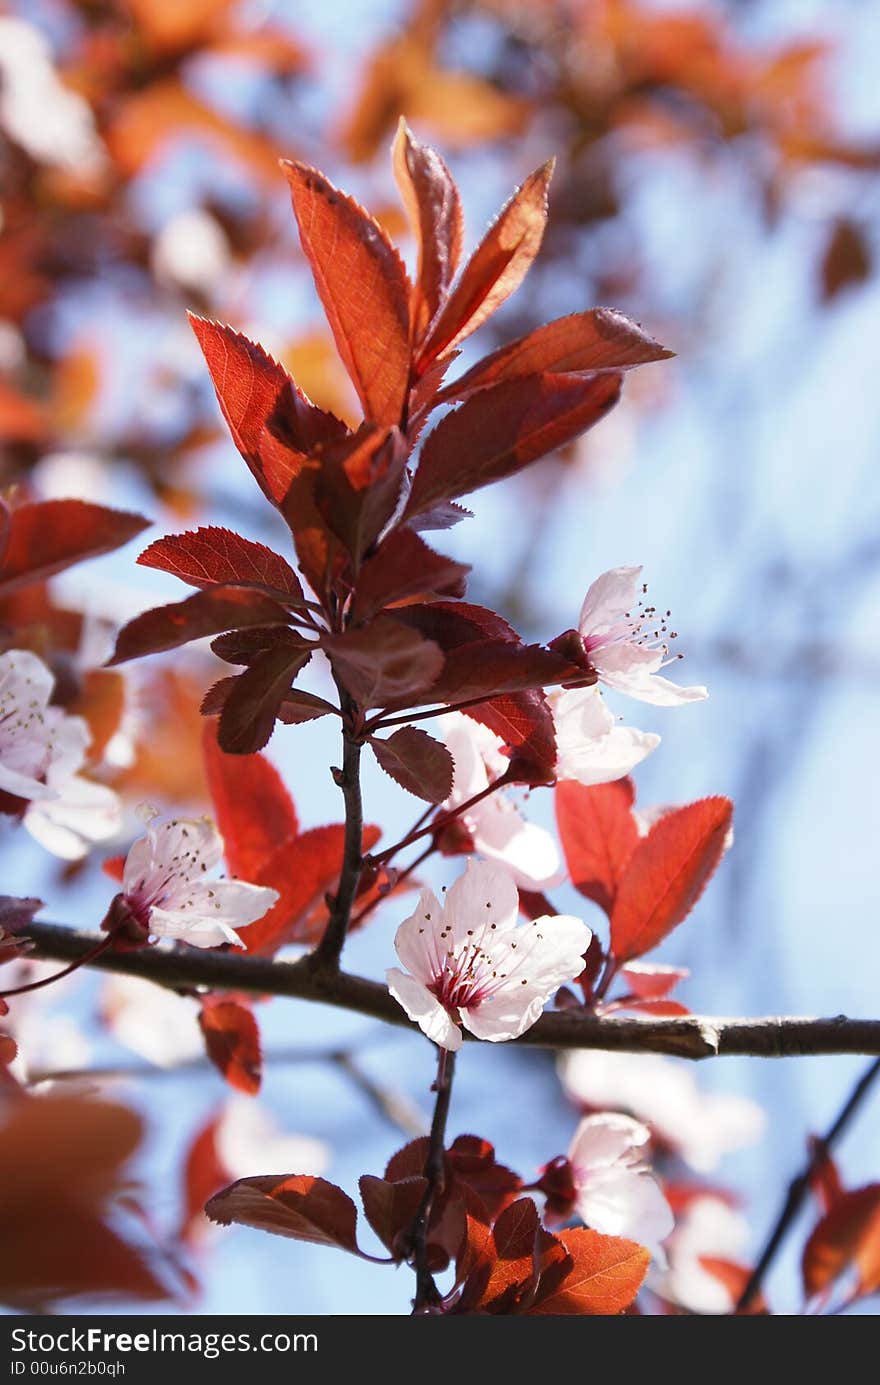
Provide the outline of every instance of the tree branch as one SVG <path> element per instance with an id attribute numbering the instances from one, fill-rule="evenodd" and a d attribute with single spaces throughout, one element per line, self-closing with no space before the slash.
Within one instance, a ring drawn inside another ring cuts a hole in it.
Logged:
<path id="1" fill-rule="evenodd" d="M 560 1049 L 582 1048 L 661 1053 L 694 1060 L 722 1056 L 787 1057 L 801 1055 L 861 1054 L 880 1056 L 880 1019 L 792 1017 L 723 1018 L 693 1015 L 666 1019 L 596 1017 L 576 1010 L 549 1012 L 512 1044 Z M 383 984 L 342 972 L 329 975 L 315 971 L 308 957 L 293 963 L 212 951 L 155 946 L 128 952 L 108 951 L 89 962 L 89 967 L 141 977 L 172 989 L 200 987 L 300 999 L 328 1004 L 408 1029 L 415 1028 Z M 28 924 L 26 935 L 35 945 L 32 957 L 77 960 L 96 945 L 98 936 L 47 923 Z"/>
<path id="2" fill-rule="evenodd" d="M 862 1073 L 834 1122 L 824 1137 L 816 1141 L 815 1147 L 804 1169 L 789 1185 L 786 1199 L 753 1271 L 736 1305 L 736 1312 L 744 1312 L 757 1296 L 764 1278 L 773 1261 L 809 1190 L 812 1177 L 824 1158 L 832 1149 L 854 1117 L 880 1072 L 880 1057 Z"/>
<path id="3" fill-rule="evenodd" d="M 355 710 L 341 688 L 343 709 L 347 714 L 343 732 L 343 766 L 341 771 L 334 770 L 334 777 L 343 794 L 345 809 L 345 828 L 343 862 L 338 886 L 326 928 L 320 942 L 308 960 L 316 975 L 332 976 L 339 972 L 340 960 L 360 880 L 363 863 L 363 812 L 360 779 L 360 759 L 362 743 L 351 728 L 350 718 Z"/>

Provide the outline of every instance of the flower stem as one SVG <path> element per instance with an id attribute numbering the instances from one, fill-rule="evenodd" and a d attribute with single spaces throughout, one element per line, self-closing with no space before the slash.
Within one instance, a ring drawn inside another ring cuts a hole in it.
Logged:
<path id="1" fill-rule="evenodd" d="M 105 952 L 113 943 L 113 935 L 105 937 L 93 948 L 74 960 L 67 966 L 52 975 L 0 993 L 0 1000 L 4 1000 L 14 996 L 38 990 L 62 979 L 95 959 Z"/>
<path id="2" fill-rule="evenodd" d="M 373 857 L 374 862 L 381 864 L 393 858 L 396 854 L 427 834 L 436 834 L 446 826 L 493 793 L 506 782 L 505 776 L 501 776 L 458 806 L 430 820 L 423 826 L 414 828 L 401 840 Z"/>
<path id="3" fill-rule="evenodd" d="M 416 1274 L 416 1293 L 413 1302 L 413 1314 L 426 1314 L 437 1310 L 442 1298 L 428 1265 L 428 1233 L 432 1210 L 436 1197 L 443 1192 L 445 1177 L 445 1147 L 446 1127 L 451 1100 L 455 1063 L 455 1053 L 439 1047 L 437 1076 L 431 1089 L 436 1093 L 435 1107 L 429 1138 L 429 1148 L 424 1170 L 427 1188 L 413 1224 L 411 1261 Z"/>
<path id="4" fill-rule="evenodd" d="M 816 1141 L 813 1151 L 804 1169 L 789 1185 L 786 1199 L 753 1271 L 736 1305 L 736 1313 L 744 1312 L 752 1304 L 773 1261 L 809 1190 L 811 1178 L 823 1159 L 843 1134 L 880 1073 L 880 1058 L 876 1058 L 865 1070 L 855 1085 L 834 1122 L 824 1137 Z"/>

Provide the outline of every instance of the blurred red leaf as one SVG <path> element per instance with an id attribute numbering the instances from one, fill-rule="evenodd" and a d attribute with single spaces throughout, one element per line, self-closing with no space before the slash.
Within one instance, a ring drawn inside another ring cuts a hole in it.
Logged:
<path id="1" fill-rule="evenodd" d="M 401 118 L 393 149 L 393 167 L 396 180 L 418 247 L 418 268 L 412 296 L 412 320 L 414 341 L 419 341 L 435 315 L 448 290 L 456 271 L 461 254 L 463 229 L 461 203 L 456 185 L 444 161 L 434 150 L 418 142 Z"/>
<path id="2" fill-rule="evenodd" d="M 547 216 L 547 193 L 554 162 L 550 161 L 530 175 L 514 193 L 491 226 L 465 267 L 458 282 L 426 337 L 420 359 L 421 369 L 433 359 L 450 350 L 479 327 L 518 287 L 536 257 L 543 237 Z"/>
<path id="3" fill-rule="evenodd" d="M 206 773 L 218 828 L 224 841 L 226 861 L 231 874 L 248 882 L 278 847 L 298 833 L 299 825 L 295 805 L 276 768 L 262 755 L 229 755 L 218 744 L 215 724 L 207 720 L 204 725 L 202 742 Z"/>
<path id="4" fill-rule="evenodd" d="M 808 1239 L 803 1254 L 802 1267 L 805 1290 L 809 1297 L 828 1289 L 843 1272 L 850 1268 L 856 1271 L 858 1293 L 863 1296 L 880 1290 L 880 1183 L 874 1183 L 861 1188 L 844 1192 L 821 1218 Z"/>
<path id="5" fill-rule="evenodd" d="M 221 1117 L 213 1116 L 197 1132 L 185 1156 L 183 1170 L 183 1207 L 178 1236 L 185 1241 L 191 1240 L 199 1229 L 205 1226 L 204 1207 L 211 1195 L 223 1187 L 229 1177 L 229 1172 L 220 1159 L 217 1146 L 217 1136 L 221 1123 Z"/>
<path id="6" fill-rule="evenodd" d="M 637 827 L 631 811 L 634 795 L 632 781 L 626 778 L 614 782 L 587 787 L 575 781 L 562 781 L 557 785 L 555 795 L 556 818 L 568 870 L 572 883 L 581 894 L 597 903 L 609 915 L 611 911 L 624 868 L 639 840 Z"/>
<path id="7" fill-rule="evenodd" d="M 454 765 L 451 754 L 446 747 L 420 728 L 405 725 L 384 740 L 374 737 L 369 742 L 381 768 L 407 791 L 430 803 L 442 803 L 452 791 Z"/>
<path id="8" fill-rule="evenodd" d="M 671 357 L 674 353 L 667 350 L 621 313 L 605 308 L 597 308 L 590 311 L 572 314 L 541 326 L 524 336 L 497 349 L 441 391 L 437 403 L 464 398 L 475 391 L 504 380 L 516 379 L 546 372 L 560 373 L 620 370 Z"/>
<path id="9" fill-rule="evenodd" d="M 252 1096 L 259 1091 L 262 1077 L 262 1055 L 258 1025 L 251 1010 L 236 1001 L 210 999 L 203 1003 L 199 1016 L 199 1023 L 205 1039 L 208 1056 L 232 1087 Z"/>
<path id="10" fill-rule="evenodd" d="M 252 589 L 234 586 L 218 586 L 206 591 L 200 591 L 181 601 L 146 611 L 123 626 L 117 637 L 114 653 L 108 664 L 112 666 L 144 655 L 166 651 L 198 639 L 246 626 L 275 624 L 286 627 L 289 617 L 284 608 L 272 599 Z"/>
<path id="11" fill-rule="evenodd" d="M 313 943 L 320 937 L 327 919 L 324 897 L 336 888 L 342 863 L 344 846 L 344 828 L 341 823 L 309 830 L 281 844 L 252 877 L 252 883 L 276 889 L 281 897 L 264 916 L 248 927 L 244 935 L 248 953 L 273 954 L 287 942 Z M 375 826 L 367 826 L 363 835 L 363 852 L 371 850 L 381 834 Z"/>
<path id="12" fill-rule="evenodd" d="M 426 438 L 415 475 L 406 513 L 409 518 L 431 509 L 439 502 L 454 499 L 512 475 L 588 430 L 607 414 L 620 398 L 621 377 L 614 373 L 591 376 L 536 374 L 491 385 L 447 415 Z"/>
<path id="13" fill-rule="evenodd" d="M 0 589 L 4 594 L 23 584 L 40 581 L 79 562 L 111 551 L 124 545 L 149 526 L 149 521 L 138 515 L 112 509 L 86 501 L 71 499 L 25 503 L 11 509 L 0 499 Z"/>
<path id="14" fill-rule="evenodd" d="M 340 354 L 360 398 L 366 418 L 380 424 L 396 425 L 402 418 L 409 377 L 409 285 L 400 257 L 376 221 L 355 201 L 332 186 L 320 172 L 301 163 L 282 162 L 289 182 L 302 245 Z"/>
<path id="15" fill-rule="evenodd" d="M 697 1261 L 704 1271 L 721 1283 L 730 1296 L 732 1308 L 737 1303 L 749 1283 L 751 1272 L 747 1266 L 719 1257 L 700 1255 Z M 748 1307 L 743 1311 L 749 1315 L 764 1315 L 768 1312 L 763 1295 L 759 1292 L 751 1298 Z"/>
<path id="16" fill-rule="evenodd" d="M 570 1258 L 570 1265 L 560 1261 L 548 1272 L 542 1273 L 533 1305 L 527 1311 L 532 1314 L 585 1315 L 614 1315 L 622 1312 L 632 1303 L 646 1275 L 650 1261 L 650 1253 L 643 1247 L 629 1240 L 603 1235 L 590 1229 L 574 1229 L 559 1233 L 558 1238 Z"/>
<path id="17" fill-rule="evenodd" d="M 711 797 L 669 812 L 656 822 L 646 837 L 640 840 L 629 858 L 621 878 L 611 914 L 611 951 L 618 960 L 630 960 L 651 950 L 691 912 L 721 859 L 732 816 L 732 804 L 726 797 Z"/>
<path id="18" fill-rule="evenodd" d="M 210 1199 L 205 1209 L 207 1216 L 222 1225 L 239 1224 L 314 1244 L 333 1246 L 359 1255 L 356 1236 L 357 1211 L 354 1203 L 339 1187 L 321 1178 L 303 1175 L 284 1176 L 269 1175 L 241 1179 Z"/>
<path id="19" fill-rule="evenodd" d="M 145 1246 L 130 1244 L 108 1224 L 115 1200 L 123 1189 L 124 1167 L 141 1142 L 141 1119 L 126 1107 L 87 1096 L 50 1093 L 39 1098 L 25 1097 L 5 1106 L 0 1143 L 0 1222 L 3 1226 L 4 1254 L 0 1259 L 0 1301 L 22 1310 L 37 1311 L 60 1299 L 87 1294 L 156 1301 L 171 1295 L 149 1266 Z"/>
<path id="20" fill-rule="evenodd" d="M 873 267 L 871 250 L 863 229 L 849 218 L 841 217 L 832 225 L 821 263 L 821 295 L 823 302 L 830 302 L 845 289 L 863 283 L 870 278 Z"/>
<path id="21" fill-rule="evenodd" d="M 628 985 L 631 993 L 642 1000 L 658 1000 L 667 997 L 680 981 L 687 978 L 690 974 L 686 968 L 653 964 L 633 963 L 621 969 L 621 980 Z"/>
<path id="22" fill-rule="evenodd" d="M 810 1136 L 808 1141 L 811 1159 L 809 1180 L 811 1189 L 818 1201 L 823 1212 L 829 1212 L 844 1193 L 844 1188 L 837 1165 L 821 1138 Z"/>
<path id="23" fill-rule="evenodd" d="M 167 536 L 154 542 L 138 558 L 138 564 L 168 572 L 195 587 L 209 588 L 218 584 L 254 587 L 285 603 L 300 605 L 304 599 L 301 585 L 294 571 L 283 557 L 262 544 L 247 539 L 228 529 L 210 526 L 188 533 Z"/>

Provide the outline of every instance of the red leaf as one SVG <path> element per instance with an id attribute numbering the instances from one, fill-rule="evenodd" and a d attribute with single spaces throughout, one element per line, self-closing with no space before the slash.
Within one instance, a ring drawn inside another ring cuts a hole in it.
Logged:
<path id="1" fill-rule="evenodd" d="M 464 709 L 466 715 L 485 725 L 499 736 L 508 749 L 510 760 L 506 774 L 509 782 L 536 786 L 550 783 L 554 781 L 557 750 L 553 717 L 543 692 L 535 689 L 503 695 Z"/>
<path id="2" fill-rule="evenodd" d="M 880 1290 L 880 1183 L 875 1183 L 842 1194 L 815 1227 L 804 1249 L 802 1267 L 806 1294 L 812 1296 L 830 1287 L 843 1272 L 851 1267 L 857 1272 L 859 1293 L 865 1295 Z"/>
<path id="3" fill-rule="evenodd" d="M 457 1182 L 466 1184 L 479 1194 L 482 1202 L 490 1214 L 494 1216 L 505 1207 L 522 1187 L 522 1180 L 517 1174 L 507 1167 L 498 1163 L 493 1145 L 488 1141 L 474 1135 L 460 1135 L 455 1138 L 446 1155 L 448 1167 Z"/>
<path id="4" fill-rule="evenodd" d="M 198 592 L 180 602 L 148 610 L 123 626 L 118 635 L 113 656 L 107 663 L 111 666 L 148 654 L 167 651 L 195 640 L 245 626 L 275 624 L 286 627 L 288 615 L 282 606 L 268 597 L 251 589 L 232 586 L 219 586 L 206 591 Z"/>
<path id="5" fill-rule="evenodd" d="M 540 1225 L 536 1205 L 529 1196 L 513 1202 L 500 1215 L 495 1223 L 492 1234 L 492 1248 L 494 1253 L 489 1276 L 477 1305 L 486 1311 L 498 1314 L 515 1313 L 517 1304 L 533 1284 L 535 1276 L 535 1248 Z"/>
<path id="6" fill-rule="evenodd" d="M 689 1008 L 681 1002 L 667 998 L 627 999 L 623 996 L 618 1003 L 621 1007 L 636 1013 L 651 1015 L 658 1017 L 680 1017 L 690 1014 Z"/>
<path id="7" fill-rule="evenodd" d="M 231 664 L 249 666 L 261 655 L 276 648 L 282 644 L 293 650 L 308 651 L 308 642 L 293 628 L 283 628 L 271 626 L 252 626 L 231 631 L 215 638 L 211 643 L 211 649 L 218 657 Z"/>
<path id="8" fill-rule="evenodd" d="M 232 754 L 249 754 L 261 750 L 271 736 L 280 705 L 288 693 L 295 678 L 311 657 L 310 649 L 292 650 L 282 642 L 277 648 L 268 650 L 253 661 L 246 671 L 235 678 L 233 687 L 224 698 L 218 728 L 218 740 L 223 750 Z"/>
<path id="9" fill-rule="evenodd" d="M 418 597 L 425 601 L 434 596 L 463 596 L 470 565 L 462 564 L 435 552 L 412 529 L 402 528 L 394 531 L 364 563 L 358 577 L 352 613 L 355 621 L 362 621 L 393 603 Z"/>
<path id="10" fill-rule="evenodd" d="M 476 391 L 498 382 L 549 372 L 557 374 L 574 372 L 581 373 L 605 370 L 622 370 L 673 356 L 673 352 L 666 350 L 621 313 L 605 308 L 597 308 L 588 312 L 576 313 L 541 326 L 524 336 L 497 349 L 444 389 L 437 397 L 437 404 L 463 398 Z"/>
<path id="11" fill-rule="evenodd" d="M 203 751 L 206 774 L 214 808 L 214 815 L 225 846 L 225 857 L 230 873 L 246 881 L 252 881 L 255 873 L 279 846 L 298 834 L 299 826 L 295 806 L 276 768 L 262 755 L 229 755 L 218 746 L 215 724 L 206 721 L 203 731 Z"/>
<path id="12" fill-rule="evenodd" d="M 404 701 L 420 690 L 427 688 L 437 679 L 443 664 L 443 655 L 436 644 L 390 618 L 378 617 L 367 625 L 350 629 L 341 635 L 324 637 L 322 645 L 332 664 L 335 672 L 351 696 L 364 707 L 380 707 Z"/>
<path id="13" fill-rule="evenodd" d="M 126 859 L 126 855 L 118 855 L 107 859 L 102 863 L 101 868 L 103 873 L 113 880 L 122 883 L 124 875 L 124 868 Z"/>
<path id="14" fill-rule="evenodd" d="M 246 539 L 231 530 L 211 526 L 178 535 L 170 535 L 154 542 L 138 558 L 138 564 L 169 572 L 193 586 L 207 588 L 220 584 L 254 587 L 286 604 L 301 605 L 304 599 L 301 585 L 294 571 L 283 557 L 264 545 Z"/>
<path id="15" fill-rule="evenodd" d="M 502 617 L 492 610 L 463 601 L 454 603 L 438 601 L 408 606 L 395 612 L 395 620 L 406 623 L 437 644 L 445 652 L 478 639 L 489 638 L 517 645 L 522 643 L 517 633 Z"/>
<path id="16" fill-rule="evenodd" d="M 277 719 L 286 724 L 298 724 L 317 719 L 326 715 L 335 713 L 336 709 L 330 703 L 315 695 L 304 691 L 294 690 L 282 700 L 277 712 Z"/>
<path id="17" fill-rule="evenodd" d="M 265 862 L 251 882 L 276 889 L 281 897 L 264 916 L 248 927 L 244 935 L 248 953 L 271 954 L 288 942 L 314 943 L 320 937 L 328 917 L 323 897 L 336 888 L 343 859 L 344 827 L 340 824 L 309 830 L 283 843 Z M 367 826 L 363 836 L 363 851 L 368 853 L 378 840 L 381 833 L 375 826 Z"/>
<path id="18" fill-rule="evenodd" d="M 621 376 L 612 373 L 592 376 L 538 374 L 490 386 L 446 416 L 425 440 L 406 511 L 407 518 L 430 509 L 437 503 L 453 499 L 510 476 L 588 430 L 602 419 L 620 398 Z"/>
<path id="19" fill-rule="evenodd" d="M 658 1000 L 667 997 L 680 981 L 686 979 L 690 974 L 689 969 L 659 964 L 641 963 L 632 963 L 622 968 L 621 977 L 633 995 L 643 1000 Z"/>
<path id="20" fill-rule="evenodd" d="M 557 1270 L 551 1275 L 542 1275 L 534 1304 L 528 1311 L 532 1314 L 583 1315 L 615 1315 L 624 1311 L 633 1301 L 646 1275 L 650 1261 L 650 1253 L 644 1248 L 626 1239 L 603 1235 L 590 1229 L 575 1229 L 559 1233 L 558 1238 L 571 1258 L 571 1264 L 561 1276 Z"/>
<path id="21" fill-rule="evenodd" d="M 421 371 L 432 360 L 455 347 L 482 324 L 519 286 L 537 254 L 542 240 L 547 217 L 547 192 L 554 162 L 550 161 L 529 176 L 504 207 L 465 267 L 458 282 L 426 338 L 420 358 Z"/>
<path id="22" fill-rule="evenodd" d="M 205 1039 L 208 1056 L 232 1087 L 251 1095 L 256 1094 L 260 1089 L 262 1073 L 262 1057 L 258 1025 L 252 1011 L 234 1000 L 214 1001 L 203 1003 L 199 1016 L 199 1023 Z"/>
<path id="23" fill-rule="evenodd" d="M 688 915 L 698 900 L 721 858 L 732 815 L 732 804 L 728 798 L 714 796 L 666 813 L 635 848 L 622 875 L 611 915 L 610 951 L 619 960 L 630 960 L 651 950 Z"/>
<path id="24" fill-rule="evenodd" d="M 399 429 L 365 423 L 358 432 L 323 450 L 315 487 L 316 502 L 330 530 L 344 545 L 357 567 L 397 509 L 405 471 L 405 449 Z"/>
<path id="25" fill-rule="evenodd" d="M 607 784 L 585 786 L 573 781 L 562 781 L 557 785 L 555 797 L 557 823 L 569 873 L 575 888 L 610 914 L 625 865 L 639 840 L 637 827 L 631 811 L 634 795 L 632 780 L 623 779 Z"/>
<path id="26" fill-rule="evenodd" d="M 414 1176 L 392 1182 L 369 1175 L 363 1175 L 358 1182 L 367 1220 L 380 1239 L 392 1254 L 398 1254 L 397 1240 L 400 1234 L 411 1227 L 428 1187 L 427 1179 L 421 1176 Z"/>
<path id="27" fill-rule="evenodd" d="M 446 747 L 420 728 L 405 726 L 396 731 L 386 740 L 371 737 L 370 744 L 381 768 L 407 791 L 430 803 L 442 803 L 452 791 L 454 765 L 451 754 Z"/>
<path id="28" fill-rule="evenodd" d="M 241 1179 L 210 1199 L 205 1208 L 208 1217 L 222 1225 L 239 1224 L 314 1244 L 334 1246 L 358 1255 L 356 1228 L 357 1214 L 355 1204 L 340 1188 L 324 1179 L 305 1175 L 282 1176 L 269 1175 Z"/>
<path id="29" fill-rule="evenodd" d="M 379 225 L 358 203 L 332 186 L 320 172 L 303 164 L 284 161 L 282 165 L 289 182 L 303 250 L 311 266 L 315 284 L 340 354 L 361 401 L 366 419 L 382 424 L 396 425 L 402 418 L 409 376 L 409 284 L 398 254 Z"/>
<path id="30" fill-rule="evenodd" d="M 316 446 L 346 434 L 345 424 L 312 404 L 294 384 L 287 372 L 259 346 L 225 325 L 190 315 L 190 320 L 211 373 L 221 410 L 237 447 L 267 498 L 274 504 L 281 504 L 306 457 Z M 284 444 L 268 431 L 270 423 Z"/>
<path id="31" fill-rule="evenodd" d="M 461 203 L 455 183 L 444 161 L 434 150 L 417 142 L 401 117 L 393 149 L 394 173 L 418 247 L 418 270 L 412 296 L 413 339 L 419 341 L 439 308 L 453 279 L 460 258 L 463 232 Z"/>
<path id="32" fill-rule="evenodd" d="M 472 643 L 457 646 L 448 652 L 439 677 L 425 690 L 421 701 L 451 704 L 479 698 L 493 698 L 509 693 L 536 689 L 582 677 L 580 671 L 563 657 L 539 645 L 523 645 L 497 640 L 476 640 Z"/>
<path id="33" fill-rule="evenodd" d="M 0 565 L 0 589 L 3 595 L 20 586 L 42 580 L 79 562 L 111 551 L 124 545 L 149 526 L 150 522 L 138 515 L 79 500 L 71 499 L 26 503 L 11 509 L 0 500 L 0 515 L 5 517 L 5 548 Z"/>

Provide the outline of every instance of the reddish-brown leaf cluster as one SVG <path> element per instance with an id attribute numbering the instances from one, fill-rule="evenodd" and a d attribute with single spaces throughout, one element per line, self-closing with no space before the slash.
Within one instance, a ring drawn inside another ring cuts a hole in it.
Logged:
<path id="1" fill-rule="evenodd" d="M 265 497 L 287 522 L 310 599 L 286 558 L 224 529 L 208 528 L 155 541 L 139 559 L 199 588 L 192 597 L 138 616 L 119 635 L 113 664 L 213 636 L 214 653 L 244 671 L 221 680 L 208 694 L 202 711 L 219 715 L 219 743 L 227 753 L 254 753 L 267 742 L 276 720 L 302 720 L 304 703 L 292 684 L 317 649 L 328 657 L 344 704 L 362 732 L 382 725 L 379 714 L 438 704 L 460 705 L 498 731 L 511 754 L 510 778 L 532 783 L 553 781 L 555 754 L 552 725 L 541 691 L 550 684 L 588 682 L 593 673 L 554 650 L 527 645 L 493 612 L 461 602 L 468 569 L 431 549 L 420 531 L 444 528 L 462 518 L 459 497 L 513 474 L 596 424 L 618 399 L 623 370 L 670 354 L 619 314 L 598 310 L 566 317 L 494 352 L 449 386 L 444 380 L 462 341 L 486 321 L 519 285 L 539 250 L 546 221 L 550 164 L 540 169 L 516 191 L 456 278 L 462 243 L 460 199 L 446 164 L 400 124 L 393 165 L 420 250 L 415 283 L 382 226 L 313 167 L 285 164 L 301 241 L 331 332 L 362 407 L 364 420 L 356 429 L 312 403 L 279 363 L 234 330 L 199 318 L 193 320 L 230 433 Z M 382 767 L 406 788 L 431 802 L 443 801 L 451 787 L 451 763 L 445 750 L 422 731 L 369 740 Z M 457 401 L 459 406 L 440 420 L 415 452 L 428 419 L 437 406 Z M 310 717 L 329 710 L 312 699 L 304 705 Z"/>
<path id="2" fill-rule="evenodd" d="M 432 1272 L 454 1265 L 454 1281 L 439 1309 L 449 1314 L 538 1314 L 613 1315 L 625 1311 L 633 1302 L 648 1269 L 649 1252 L 633 1242 L 582 1228 L 552 1234 L 542 1226 L 534 1200 L 522 1192 L 522 1179 L 496 1161 L 493 1146 L 476 1136 L 459 1136 L 445 1152 L 442 1186 L 432 1190 L 425 1170 L 430 1147 L 427 1138 L 414 1141 L 391 1158 L 383 1178 L 364 1175 L 359 1183 L 366 1219 L 395 1262 L 412 1260 L 414 1226 L 428 1211 L 425 1253 Z M 360 1255 L 355 1204 L 341 1189 L 321 1178 L 295 1175 L 242 1178 L 207 1202 L 207 1216 L 224 1225 L 235 1223 Z"/>

